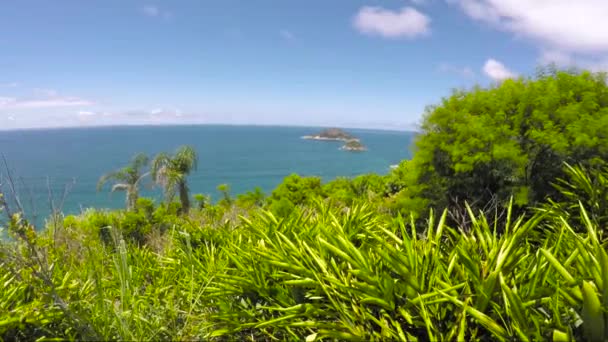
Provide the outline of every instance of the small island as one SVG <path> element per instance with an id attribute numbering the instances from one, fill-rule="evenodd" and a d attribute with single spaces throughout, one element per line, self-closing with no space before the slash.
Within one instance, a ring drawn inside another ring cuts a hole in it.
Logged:
<path id="1" fill-rule="evenodd" d="M 356 140 L 349 140 L 339 149 L 347 151 L 358 152 L 367 151 L 367 149 L 360 141 Z"/>
<path id="2" fill-rule="evenodd" d="M 330 128 L 326 129 L 315 135 L 311 135 L 303 136 L 302 139 L 319 140 L 340 141 L 344 141 L 346 142 L 354 140 L 356 141 L 360 140 L 340 129 L 336 128 Z"/>

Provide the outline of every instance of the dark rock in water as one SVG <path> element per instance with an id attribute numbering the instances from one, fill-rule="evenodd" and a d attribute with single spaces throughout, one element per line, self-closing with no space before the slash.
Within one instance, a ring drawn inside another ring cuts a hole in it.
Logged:
<path id="1" fill-rule="evenodd" d="M 367 149 L 360 141 L 356 140 L 349 140 L 340 148 L 343 150 L 355 152 L 367 151 Z"/>

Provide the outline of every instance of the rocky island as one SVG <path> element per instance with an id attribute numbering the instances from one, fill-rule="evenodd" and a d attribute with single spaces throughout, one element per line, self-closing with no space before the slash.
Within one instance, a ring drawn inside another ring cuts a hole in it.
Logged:
<path id="1" fill-rule="evenodd" d="M 358 140 L 348 140 L 340 149 L 342 150 L 356 152 L 366 151 L 368 149 Z"/>
<path id="2" fill-rule="evenodd" d="M 337 128 L 330 128 L 321 131 L 321 132 L 315 135 L 309 135 L 301 137 L 304 139 L 317 140 L 340 141 L 348 141 L 355 140 L 357 141 L 360 140 L 354 137 L 342 130 Z"/>
<path id="3" fill-rule="evenodd" d="M 347 151 L 366 151 L 367 149 L 360 141 L 359 139 L 338 128 L 330 128 L 326 129 L 315 135 L 309 135 L 301 137 L 304 139 L 316 140 L 331 141 L 341 141 L 345 143 L 340 149 Z"/>

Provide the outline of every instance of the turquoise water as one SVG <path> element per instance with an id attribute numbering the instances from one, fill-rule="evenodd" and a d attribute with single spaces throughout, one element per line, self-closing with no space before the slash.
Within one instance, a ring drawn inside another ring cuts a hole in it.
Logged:
<path id="1" fill-rule="evenodd" d="M 309 176 L 320 176 L 325 182 L 339 176 L 353 176 L 371 172 L 383 174 L 389 171 L 389 166 L 410 157 L 410 146 L 414 134 L 410 132 L 383 131 L 351 129 L 347 131 L 359 137 L 370 150 L 363 153 L 352 153 L 339 150 L 340 142 L 330 142 L 303 140 L 301 136 L 317 133 L 320 128 L 199 125 L 200 126 L 116 127 L 14 131 L 0 132 L 0 153 L 4 154 L 11 170 L 16 179 L 21 201 L 27 213 L 43 216 L 49 212 L 49 187 L 56 206 L 68 213 L 76 213 L 88 207 L 118 208 L 124 206 L 124 196 L 120 193 L 96 192 L 96 183 L 102 173 L 124 166 L 136 152 L 143 152 L 151 155 L 163 151 L 173 152 L 178 146 L 186 144 L 194 146 L 199 154 L 199 168 L 189 178 L 191 193 L 206 193 L 217 199 L 216 186 L 222 183 L 230 184 L 232 194 L 242 193 L 259 186 L 268 194 L 287 175 L 294 173 Z M 160 198 L 160 192 L 149 187 L 143 190 L 144 195 Z M 2 166 L 2 173 L 7 174 Z"/>

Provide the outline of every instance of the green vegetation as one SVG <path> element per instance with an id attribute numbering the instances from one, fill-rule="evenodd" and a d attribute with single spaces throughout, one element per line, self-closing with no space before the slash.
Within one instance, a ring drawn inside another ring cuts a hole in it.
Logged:
<path id="1" fill-rule="evenodd" d="M 417 142 L 417 151 L 412 161 L 412 173 L 406 196 L 439 209 L 450 207 L 464 209 L 461 203 L 468 202 L 477 209 L 495 200 L 503 206 L 512 195 L 519 208 L 540 203 L 548 197 L 554 198 L 560 194 L 552 187 L 551 182 L 564 176 L 562 163 L 579 164 L 595 168 L 608 158 L 608 91 L 605 74 L 559 72 L 548 70 L 540 70 L 537 79 L 507 80 L 499 86 L 488 89 L 475 88 L 471 91 L 456 91 L 448 98 L 443 99 L 439 105 L 428 107 L 422 126 L 422 133 Z"/>
<path id="2" fill-rule="evenodd" d="M 100 178 L 97 187 L 97 191 L 101 190 L 107 181 L 115 181 L 115 184 L 111 187 L 111 192 L 120 191 L 126 191 L 126 209 L 129 211 L 134 209 L 139 195 L 139 186 L 143 178 L 149 174 L 148 172 L 142 174 L 142 168 L 146 166 L 148 162 L 148 157 L 143 154 L 139 154 L 134 157 L 129 165 L 121 169 L 104 175 Z"/>
<path id="3" fill-rule="evenodd" d="M 352 139 L 354 140 L 348 140 L 341 148 L 342 150 L 353 151 L 365 151 L 368 149 L 358 140 Z"/>
<path id="4" fill-rule="evenodd" d="M 191 209 L 186 177 L 196 166 L 196 153 L 189 147 L 180 148 L 173 156 L 161 154 L 152 161 L 152 178 L 166 190 L 163 204 L 146 198 L 128 200 L 127 210 L 105 211 L 90 209 L 80 215 L 48 221 L 46 229 L 38 232 L 18 213 L 12 215 L 7 201 L 0 197 L 0 205 L 9 218 L 4 226 L 9 237 L 0 243 L 0 340 L 70 339 L 87 340 L 346 340 L 358 341 L 501 340 L 603 341 L 608 338 L 608 259 L 605 228 L 608 221 L 608 180 L 606 128 L 608 93 L 604 75 L 585 73 L 541 72 L 537 78 L 508 81 L 494 87 L 455 93 L 427 112 L 414 159 L 405 161 L 385 175 L 363 175 L 323 183 L 319 177 L 288 176 L 267 198 L 259 188 L 233 197 L 227 184 L 218 186 L 221 196 L 215 204 L 208 195 L 196 194 Z M 122 178 L 113 177 L 121 183 L 137 184 Z M 132 172 L 141 176 L 143 164 Z"/>
<path id="5" fill-rule="evenodd" d="M 187 183 L 187 177 L 191 172 L 197 168 L 197 155 L 195 150 L 189 146 L 182 146 L 177 150 L 173 156 L 165 153 L 161 153 L 156 156 L 152 162 L 152 177 L 156 183 L 163 187 L 167 202 L 171 202 L 176 192 L 178 192 L 182 210 L 187 213 L 190 207 L 189 190 Z"/>

